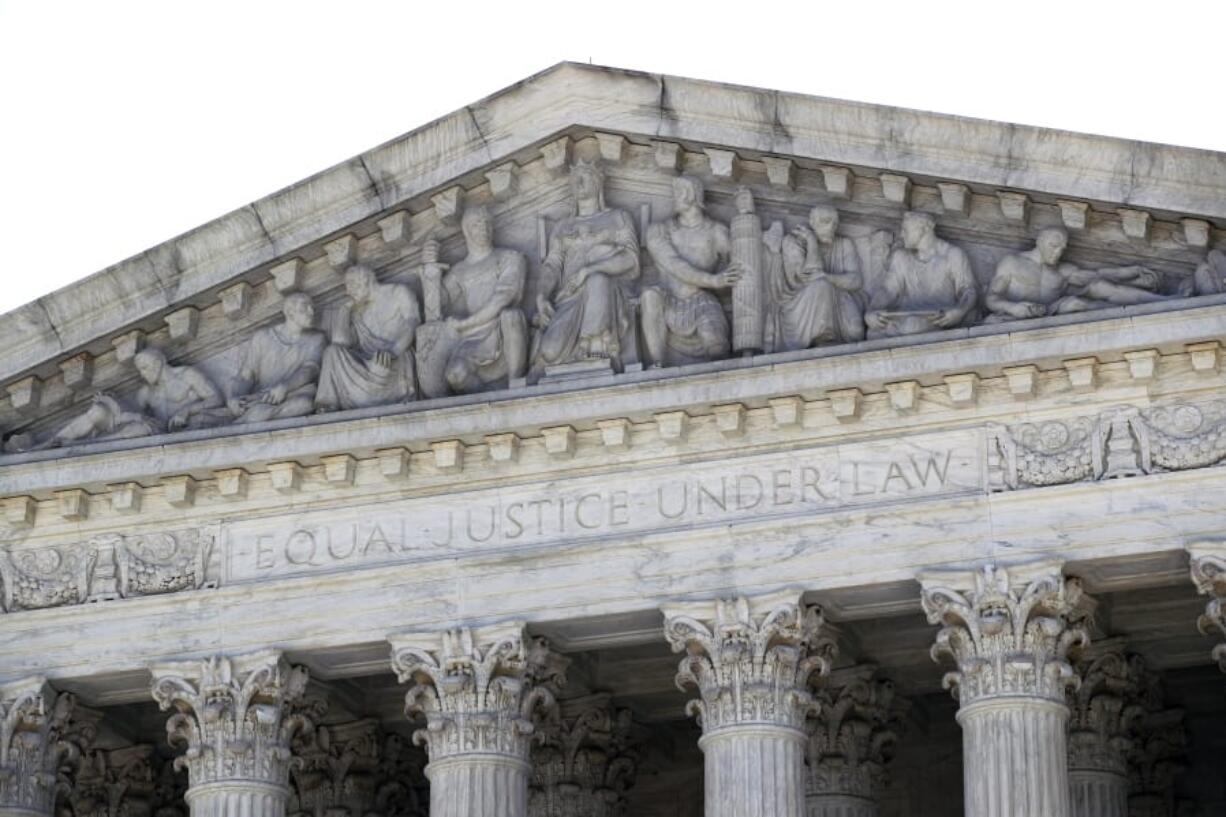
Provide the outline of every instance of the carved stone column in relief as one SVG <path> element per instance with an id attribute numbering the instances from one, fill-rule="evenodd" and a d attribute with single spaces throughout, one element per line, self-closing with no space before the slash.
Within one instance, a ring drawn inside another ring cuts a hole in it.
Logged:
<path id="1" fill-rule="evenodd" d="M 903 719 L 907 706 L 895 696 L 893 684 L 886 680 L 874 679 L 871 666 L 853 670 L 854 676 L 820 691 L 817 696 L 820 707 L 817 717 L 811 724 L 808 747 L 808 771 L 806 785 L 806 817 L 876 817 L 879 812 L 879 799 L 888 782 L 886 767 L 892 756 L 892 749 L 903 727 Z"/>
<path id="2" fill-rule="evenodd" d="M 58 696 L 43 678 L 33 678 L 0 685 L 0 817 L 50 817 L 54 812 L 61 760 L 72 762 L 78 749 L 63 739 L 72 706 L 72 696 Z"/>
<path id="3" fill-rule="evenodd" d="M 415 734 L 414 741 L 425 744 L 430 761 L 425 771 L 430 783 L 430 816 L 435 817 L 523 817 L 527 814 L 531 743 L 539 723 L 558 714 L 554 691 L 564 680 L 565 660 L 552 653 L 543 639 L 529 639 L 521 622 L 438 633 L 391 635 L 393 668 L 401 682 L 413 684 L 406 695 L 406 713 L 411 719 L 424 714 L 427 726 Z"/>
<path id="4" fill-rule="evenodd" d="M 284 817 L 289 790 L 292 740 L 297 733 L 313 727 L 306 715 L 290 713 L 290 705 L 303 696 L 307 680 L 306 668 L 292 666 L 278 651 L 266 651 L 234 657 L 218 656 L 202 660 L 176 662 L 152 667 L 152 695 L 163 710 L 176 710 L 166 724 L 171 745 L 186 744 L 186 753 L 175 761 L 176 767 L 187 769 L 189 785 L 185 798 L 193 817 Z"/>
<path id="5" fill-rule="evenodd" d="M 1081 594 L 1079 582 L 1063 578 L 1058 564 L 1047 562 L 1016 568 L 986 566 L 979 570 L 922 575 L 922 604 L 930 623 L 942 625 L 932 651 L 934 659 L 946 654 L 957 662 L 957 670 L 945 676 L 946 687 L 956 687 L 960 705 L 957 718 L 963 730 L 965 805 L 967 817 L 1067 817 L 1070 813 L 1066 730 L 1069 712 L 1064 695 L 1079 682 L 1067 658 L 1070 647 L 1088 645 L 1088 636 L 1075 606 Z"/>
<path id="6" fill-rule="evenodd" d="M 1075 666 L 1081 684 L 1067 693 L 1070 716 L 1068 740 L 1071 813 L 1076 817 L 1128 817 L 1128 753 L 1132 745 L 1130 733 L 1143 712 L 1137 701 L 1137 677 L 1133 662 L 1121 652 L 1114 650 L 1088 657 Z"/>
<path id="7" fill-rule="evenodd" d="M 697 717 L 704 733 L 699 743 L 704 754 L 705 810 L 707 817 L 800 817 L 804 814 L 806 722 L 819 708 L 809 684 L 813 676 L 828 673 L 833 644 L 820 633 L 823 621 L 818 608 L 801 606 L 799 592 L 789 591 L 760 597 L 678 604 L 664 608 L 666 637 L 675 652 L 685 652 L 675 681 L 682 690 L 696 686 L 701 696 L 686 708 Z"/>
<path id="8" fill-rule="evenodd" d="M 1167 706 L 1161 675 L 1147 668 L 1138 656 L 1133 658 L 1133 667 L 1138 686 L 1138 702 L 1142 711 L 1136 722 L 1132 745 L 1129 752 L 1129 786 L 1128 817 L 1178 817 L 1189 804 L 1176 796 L 1175 785 L 1177 777 L 1187 768 L 1189 747 L 1184 710 Z"/>
<path id="9" fill-rule="evenodd" d="M 607 695 L 595 695 L 562 702 L 560 719 L 541 727 L 538 746 L 532 752 L 533 767 L 528 812 L 529 817 L 619 817 L 626 812 L 625 792 L 633 784 L 638 762 L 632 750 L 632 727 L 629 710 L 613 710 Z"/>

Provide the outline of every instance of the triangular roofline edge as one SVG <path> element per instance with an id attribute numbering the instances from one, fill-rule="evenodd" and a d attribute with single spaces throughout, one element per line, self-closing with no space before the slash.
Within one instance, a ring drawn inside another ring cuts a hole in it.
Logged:
<path id="1" fill-rule="evenodd" d="M 1027 190 L 1089 202 L 1103 202 L 1226 224 L 1226 153 L 1142 142 L 571 62 L 562 62 L 230 213 L 6 313 L 0 321 L 0 381 L 8 380 L 195 300 L 240 277 L 320 243 L 356 224 L 402 206 L 493 164 L 526 157 L 555 134 L 579 127 L 675 141 L 722 145 L 752 156 L 779 155 L 828 164 L 874 168 L 985 187 Z"/>

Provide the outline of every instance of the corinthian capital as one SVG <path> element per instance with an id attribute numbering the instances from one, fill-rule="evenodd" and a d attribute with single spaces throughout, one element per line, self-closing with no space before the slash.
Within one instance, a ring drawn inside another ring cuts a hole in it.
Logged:
<path id="1" fill-rule="evenodd" d="M 430 633 L 400 634 L 388 637 L 392 647 L 392 665 L 401 683 L 412 684 L 406 695 L 406 714 L 412 719 L 424 714 L 428 725 L 413 736 L 418 745 L 425 744 L 432 763 L 448 756 L 472 753 L 498 753 L 528 760 L 531 738 L 541 718 L 556 716 L 555 690 L 565 681 L 566 660 L 550 651 L 544 639 L 529 639 L 520 621 L 495 626 Z"/>
<path id="2" fill-rule="evenodd" d="M 946 688 L 956 687 L 962 706 L 988 698 L 1026 696 L 1064 702 L 1066 689 L 1077 686 L 1078 679 L 1067 659 L 1070 648 L 1089 645 L 1089 636 L 1077 604 L 1082 595 L 1079 580 L 1064 578 L 1057 563 L 1047 562 L 1011 568 L 989 565 L 973 571 L 951 571 L 921 576 L 922 606 L 930 623 L 942 625 L 931 651 L 934 661 L 945 655 L 954 658 L 958 669 L 945 675 Z"/>
<path id="3" fill-rule="evenodd" d="M 859 667 L 853 670 L 849 679 L 832 679 L 832 687 L 819 691 L 820 712 L 811 723 L 808 752 L 807 796 L 811 798 L 831 795 L 856 797 L 876 801 L 887 785 L 887 765 L 892 756 L 893 747 L 904 728 L 904 718 L 909 705 L 897 697 L 890 681 L 873 677 L 873 667 Z"/>
<path id="4" fill-rule="evenodd" d="M 278 651 L 265 651 L 236 657 L 216 656 L 201 660 L 169 663 L 152 667 L 152 695 L 162 709 L 175 711 L 166 724 L 170 743 L 187 745 L 186 754 L 175 761 L 176 768 L 187 768 L 192 788 L 211 782 L 248 781 L 287 786 L 291 754 L 290 742 L 297 733 L 312 727 L 305 715 L 289 713 L 289 705 L 303 696 L 307 681 L 307 670 L 290 664 Z"/>
<path id="5" fill-rule="evenodd" d="M 1139 702 L 1141 665 L 1137 656 L 1127 656 L 1115 649 L 1088 656 L 1074 666 L 1081 683 L 1067 691 L 1067 702 L 1070 710 L 1068 747 L 1070 769 L 1108 772 L 1123 776 L 1127 774 L 1127 755 L 1133 744 L 1129 736 L 1145 711 Z"/>
<path id="6" fill-rule="evenodd" d="M 613 710 L 607 695 L 594 695 L 561 703 L 561 717 L 541 729 L 540 744 L 532 753 L 533 772 L 527 817 L 619 817 L 626 812 L 625 792 L 632 786 L 638 764 L 632 746 L 632 724 L 629 710 Z"/>
<path id="7" fill-rule="evenodd" d="M 58 696 L 44 678 L 30 678 L 0 686 L 0 813 L 52 815 L 61 760 L 76 761 L 80 751 L 65 738 L 73 702 L 72 695 Z"/>
<path id="8" fill-rule="evenodd" d="M 1209 597 L 1204 613 L 1198 619 L 1197 626 L 1201 633 L 1226 635 L 1226 543 L 1205 543 L 1189 547 L 1192 580 L 1199 593 Z M 1226 643 L 1220 643 L 1213 648 L 1211 655 L 1222 671 L 1226 673 Z"/>
<path id="9" fill-rule="evenodd" d="M 813 676 L 828 674 L 835 644 L 821 633 L 824 621 L 817 606 L 801 606 L 799 592 L 789 591 L 765 596 L 679 604 L 663 608 L 666 637 L 674 652 L 684 652 L 675 681 L 681 690 L 697 687 L 701 699 L 689 702 L 687 712 L 696 716 L 707 735 L 721 728 L 745 724 L 766 724 L 801 729 L 818 706 L 809 686 Z"/>

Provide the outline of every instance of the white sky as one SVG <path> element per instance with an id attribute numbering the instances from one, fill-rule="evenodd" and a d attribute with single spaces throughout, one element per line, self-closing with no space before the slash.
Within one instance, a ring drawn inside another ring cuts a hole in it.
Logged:
<path id="1" fill-rule="evenodd" d="M 163 0 L 159 2 L 0 0 L 0 243 L 3 261 L 0 313 L 34 299 L 566 59 L 814 94 L 1226 151 L 1226 1 L 1174 2 L 1034 0 L 1024 3 L 854 0 L 761 3 L 718 0 L 571 3 L 335 0 Z"/>

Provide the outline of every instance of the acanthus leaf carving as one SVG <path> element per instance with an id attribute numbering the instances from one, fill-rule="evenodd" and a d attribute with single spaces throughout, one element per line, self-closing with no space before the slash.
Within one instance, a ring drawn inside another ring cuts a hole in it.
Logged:
<path id="1" fill-rule="evenodd" d="M 789 592 L 767 597 L 734 599 L 665 607 L 665 635 L 674 652 L 684 653 L 675 680 L 682 692 L 696 687 L 701 698 L 690 701 L 686 711 L 697 718 L 705 734 L 744 724 L 770 724 L 800 730 L 819 706 L 810 686 L 815 677 L 829 673 L 835 644 L 821 632 L 824 622 L 819 607 L 800 605 L 797 594 Z"/>
<path id="2" fill-rule="evenodd" d="M 406 695 L 406 713 L 410 718 L 425 717 L 427 726 L 414 734 L 414 742 L 426 746 L 432 763 L 450 756 L 489 752 L 527 760 L 538 722 L 558 716 L 555 692 L 565 681 L 566 660 L 551 651 L 544 639 L 528 637 L 519 622 L 475 629 L 467 628 L 439 633 L 392 635 L 392 665 L 401 683 L 412 683 Z"/>
<path id="3" fill-rule="evenodd" d="M 637 768 L 631 712 L 613 708 L 606 694 L 562 702 L 560 717 L 542 726 L 537 745 L 532 754 L 533 773 L 528 808 L 528 817 L 621 817 L 626 811 L 625 793 L 633 784 Z"/>
<path id="4" fill-rule="evenodd" d="M 873 677 L 871 671 L 864 677 L 856 677 L 836 688 L 823 688 L 817 693 L 820 707 L 817 717 L 810 723 L 806 796 L 810 799 L 831 795 L 842 797 L 856 797 L 876 803 L 888 783 L 887 766 L 892 757 L 895 744 L 905 729 L 906 703 L 896 695 L 893 684 L 887 680 Z"/>
<path id="5" fill-rule="evenodd" d="M 0 811 L 52 814 L 57 793 L 71 786 L 83 753 L 93 735 L 91 730 L 73 722 L 76 699 L 70 694 L 58 695 L 45 679 L 37 677 L 0 685 Z"/>
<path id="6" fill-rule="evenodd" d="M 186 745 L 186 752 L 176 760 L 176 767 L 187 769 L 192 787 L 211 782 L 234 780 L 257 780 L 281 786 L 287 785 L 291 758 L 290 742 L 297 733 L 314 727 L 307 715 L 289 712 L 290 704 L 303 696 L 307 680 L 306 668 L 291 665 L 279 652 L 268 651 L 234 657 L 220 656 L 153 667 L 152 695 L 163 710 L 174 710 L 166 726 L 171 745 Z"/>
<path id="7" fill-rule="evenodd" d="M 1226 544 L 1203 544 L 1189 548 L 1191 578 L 1199 593 L 1209 597 L 1204 611 L 1198 619 L 1197 626 L 1201 633 L 1208 635 L 1215 632 L 1226 638 Z M 1213 647 L 1211 654 L 1222 671 L 1226 673 L 1226 641 Z"/>
<path id="8" fill-rule="evenodd" d="M 1127 758 L 1133 744 L 1132 735 L 1145 712 L 1139 701 L 1139 656 L 1128 656 L 1117 650 L 1110 650 L 1100 654 L 1085 657 L 1074 665 L 1081 682 L 1066 693 L 1069 710 L 1069 766 L 1071 770 L 1101 771 L 1121 776 L 1127 775 Z"/>
<path id="9" fill-rule="evenodd" d="M 988 564 L 975 571 L 922 576 L 922 605 L 930 624 L 941 624 L 931 651 L 934 661 L 946 656 L 956 661 L 957 669 L 945 675 L 945 687 L 955 689 L 963 706 L 991 698 L 1015 696 L 1035 697 L 1064 703 L 1066 690 L 1080 682 L 1068 659 L 1070 649 L 1089 645 L 1089 634 L 1077 606 L 1082 593 L 1079 580 L 1064 578 L 1056 565 L 1042 564 L 1017 569 Z"/>

